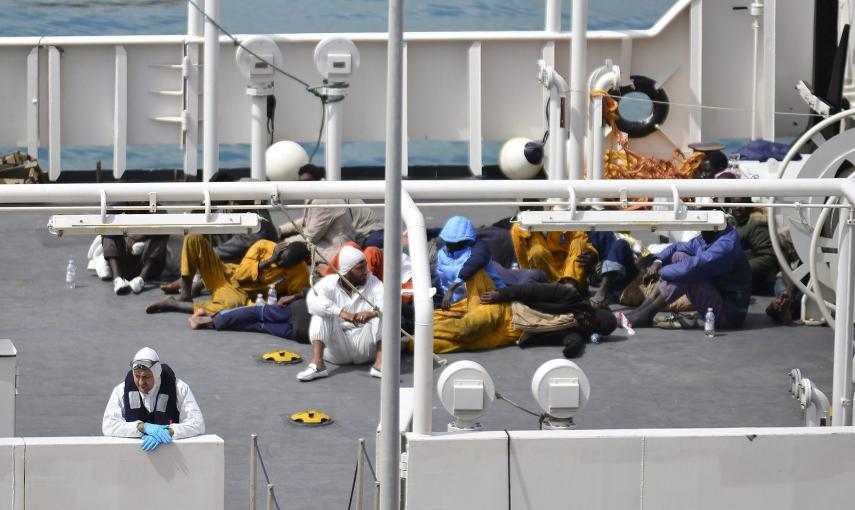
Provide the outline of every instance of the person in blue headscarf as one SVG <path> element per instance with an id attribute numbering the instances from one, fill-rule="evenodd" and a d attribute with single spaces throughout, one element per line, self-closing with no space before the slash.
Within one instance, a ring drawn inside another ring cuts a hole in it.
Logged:
<path id="1" fill-rule="evenodd" d="M 461 301 L 466 295 L 464 282 L 474 276 L 477 271 L 484 269 L 497 288 L 502 288 L 506 285 L 493 268 L 491 263 L 491 255 L 488 245 L 483 241 L 477 239 L 476 229 L 469 219 L 463 216 L 454 216 L 447 221 L 439 234 L 442 245 L 437 256 L 435 272 L 438 278 L 442 297 L 442 308 L 447 311 L 450 305 Z"/>
<path id="2" fill-rule="evenodd" d="M 511 322 L 511 312 L 509 303 L 482 304 L 479 297 L 482 293 L 505 287 L 505 284 L 492 267 L 490 252 L 486 244 L 476 239 L 476 231 L 470 220 L 460 215 L 448 219 L 439 236 L 443 244 L 437 255 L 435 277 L 443 296 L 441 309 L 434 312 L 434 352 L 439 353 L 493 348 L 512 344 L 519 338 L 520 332 L 513 329 Z"/>

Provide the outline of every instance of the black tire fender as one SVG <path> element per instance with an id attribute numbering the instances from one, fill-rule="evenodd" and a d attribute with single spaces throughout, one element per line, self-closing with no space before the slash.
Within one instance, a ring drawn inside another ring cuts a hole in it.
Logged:
<path id="1" fill-rule="evenodd" d="M 669 98 L 664 88 L 658 87 L 656 82 L 651 78 L 641 75 L 631 75 L 631 84 L 620 87 L 618 91 L 613 90 L 609 92 L 617 97 L 618 104 L 624 95 L 633 92 L 638 92 L 646 95 L 653 101 L 652 112 L 642 120 L 628 120 L 618 116 L 617 127 L 631 138 L 638 138 L 646 136 L 655 131 L 667 118 L 669 111 Z"/>

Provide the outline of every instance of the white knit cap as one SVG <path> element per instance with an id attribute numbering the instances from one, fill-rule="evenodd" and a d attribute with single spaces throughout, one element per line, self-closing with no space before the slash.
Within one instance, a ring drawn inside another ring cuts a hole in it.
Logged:
<path id="1" fill-rule="evenodd" d="M 132 361 L 141 360 L 145 360 L 158 361 L 158 363 L 154 363 L 150 368 L 155 380 L 154 390 L 155 390 L 160 386 L 162 368 L 157 352 L 148 347 L 144 347 L 135 354 Z"/>
<path id="2" fill-rule="evenodd" d="M 361 262 L 366 260 L 364 253 L 360 250 L 348 245 L 344 245 L 339 252 L 339 269 L 342 274 L 346 274 L 357 265 Z"/>

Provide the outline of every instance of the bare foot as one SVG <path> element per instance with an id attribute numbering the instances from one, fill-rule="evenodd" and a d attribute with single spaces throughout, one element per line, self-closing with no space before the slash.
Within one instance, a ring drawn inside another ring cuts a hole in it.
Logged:
<path id="1" fill-rule="evenodd" d="M 170 283 L 160 285 L 160 289 L 166 294 L 176 294 L 180 293 L 181 289 L 181 284 L 179 279 Z"/>
<path id="2" fill-rule="evenodd" d="M 168 296 L 163 298 L 148 305 L 145 310 L 149 314 L 165 312 L 176 310 L 179 308 L 178 300 L 171 296 Z"/>
<path id="3" fill-rule="evenodd" d="M 203 308 L 199 308 L 193 312 L 193 316 L 199 317 L 201 316 L 205 316 L 207 315 L 207 311 Z"/>
<path id="4" fill-rule="evenodd" d="M 212 327 L 213 321 L 212 317 L 205 315 L 200 316 L 194 315 L 188 319 L 191 329 L 200 329 Z"/>

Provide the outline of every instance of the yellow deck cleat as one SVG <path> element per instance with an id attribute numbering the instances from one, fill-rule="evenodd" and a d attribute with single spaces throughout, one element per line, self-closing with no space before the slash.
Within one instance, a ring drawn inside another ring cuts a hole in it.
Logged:
<path id="1" fill-rule="evenodd" d="M 327 425 L 333 422 L 333 419 L 325 413 L 315 410 L 308 410 L 295 413 L 290 416 L 290 420 L 292 424 L 304 426 L 320 426 Z"/>
<path id="2" fill-rule="evenodd" d="M 281 350 L 264 353 L 261 357 L 262 361 L 271 361 L 277 364 L 283 364 L 288 365 L 301 363 L 303 359 L 301 355 L 293 352 Z"/>

